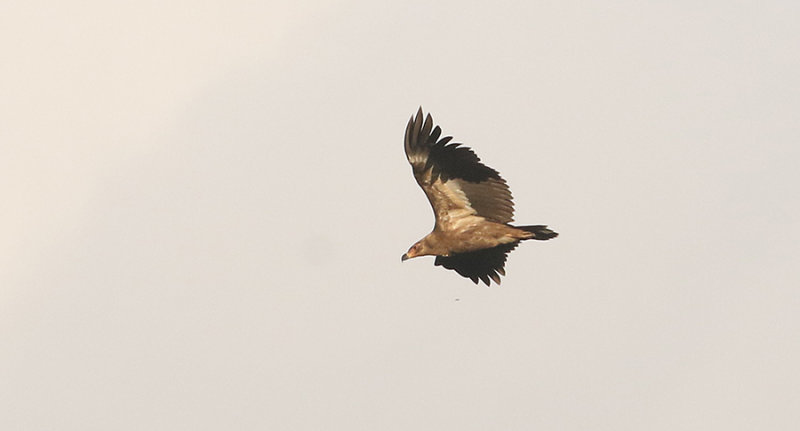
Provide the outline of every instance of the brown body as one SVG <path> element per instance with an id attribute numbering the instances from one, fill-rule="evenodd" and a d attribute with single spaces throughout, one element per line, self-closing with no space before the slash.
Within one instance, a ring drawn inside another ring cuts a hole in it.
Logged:
<path id="1" fill-rule="evenodd" d="M 505 224 L 490 222 L 475 216 L 472 220 L 468 220 L 455 229 L 440 229 L 436 228 L 429 234 L 413 245 L 405 255 L 405 259 L 426 255 L 443 256 L 449 256 L 454 253 L 463 253 L 495 247 L 502 244 L 511 244 L 522 240 L 534 238 L 534 234 Z"/>
<path id="2" fill-rule="evenodd" d="M 405 137 L 405 150 L 416 180 L 427 196 L 435 215 L 435 225 L 433 231 L 416 243 L 403 255 L 402 260 L 425 255 L 437 256 L 435 264 L 454 270 L 477 283 L 479 279 L 489 285 L 490 279 L 499 284 L 499 274 L 503 274 L 506 256 L 521 240 L 534 239 L 546 240 L 558 235 L 543 225 L 529 226 L 512 226 L 513 216 L 513 203 L 510 191 L 504 179 L 494 170 L 481 163 L 479 158 L 468 148 L 455 144 L 449 144 L 450 137 L 439 139 L 441 132 L 439 126 L 433 127 L 433 120 L 429 113 L 424 122 L 421 107 L 416 116 L 409 121 Z"/>

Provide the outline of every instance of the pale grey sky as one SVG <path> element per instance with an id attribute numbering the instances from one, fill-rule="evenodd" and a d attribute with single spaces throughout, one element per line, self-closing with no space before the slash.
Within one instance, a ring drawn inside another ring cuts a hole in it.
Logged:
<path id="1" fill-rule="evenodd" d="M 800 423 L 800 192 L 800 84 L 800 4 L 791 1 L 695 2 L 417 2 L 83 2 L 78 4 L 44 1 L 0 5 L 0 148 L 0 222 L 0 428 L 5 430 L 350 429 L 523 430 L 794 430 Z M 422 258 L 400 264 L 400 254 L 432 228 L 432 212 L 413 179 L 402 149 L 404 123 L 421 104 L 449 134 L 471 147 L 512 185 L 520 224 L 549 224 L 562 235 L 554 241 L 526 243 L 510 256 L 502 286 L 486 289 Z"/>

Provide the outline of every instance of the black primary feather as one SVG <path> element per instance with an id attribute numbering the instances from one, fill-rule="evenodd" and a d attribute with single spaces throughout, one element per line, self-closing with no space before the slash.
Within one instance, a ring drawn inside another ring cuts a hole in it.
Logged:
<path id="1" fill-rule="evenodd" d="M 497 171 L 483 164 L 478 156 L 469 148 L 459 143 L 451 143 L 451 136 L 441 137 L 442 133 L 440 126 L 435 126 L 431 114 L 424 115 L 420 108 L 415 116 L 410 117 L 405 133 L 405 151 L 408 159 L 412 166 L 415 177 L 433 205 L 431 190 L 425 188 L 439 181 L 456 193 L 462 191 L 469 205 L 476 211 L 477 215 L 499 223 L 509 223 L 513 221 L 513 207 L 512 196 L 507 184 Z"/>
<path id="2" fill-rule="evenodd" d="M 454 270 L 459 274 L 470 279 L 477 284 L 479 280 L 483 281 L 487 286 L 490 285 L 490 279 L 500 284 L 500 276 L 505 274 L 504 266 L 507 258 L 507 254 L 515 248 L 519 242 L 515 242 L 498 246 L 491 248 L 463 253 L 454 253 L 449 256 L 437 256 L 434 263 L 437 266 L 442 266 L 447 269 Z"/>

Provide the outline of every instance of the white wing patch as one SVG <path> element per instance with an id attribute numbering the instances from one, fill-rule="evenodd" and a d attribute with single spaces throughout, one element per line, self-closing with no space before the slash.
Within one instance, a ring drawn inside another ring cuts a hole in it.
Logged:
<path id="1" fill-rule="evenodd" d="M 477 215 L 477 211 L 472 207 L 465 193 L 459 186 L 458 182 L 452 181 L 442 182 L 439 178 L 430 187 L 431 193 L 435 193 L 441 197 L 438 201 L 443 204 L 438 209 L 437 219 L 444 226 L 439 226 L 446 230 L 460 230 L 481 222 L 486 219 Z"/>

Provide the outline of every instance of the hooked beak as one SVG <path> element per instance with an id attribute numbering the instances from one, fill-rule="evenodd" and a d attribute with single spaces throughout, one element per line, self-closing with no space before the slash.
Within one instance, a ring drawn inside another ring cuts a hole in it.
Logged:
<path id="1" fill-rule="evenodd" d="M 407 254 L 403 254 L 401 258 L 401 262 L 409 259 L 410 258 Z"/>

